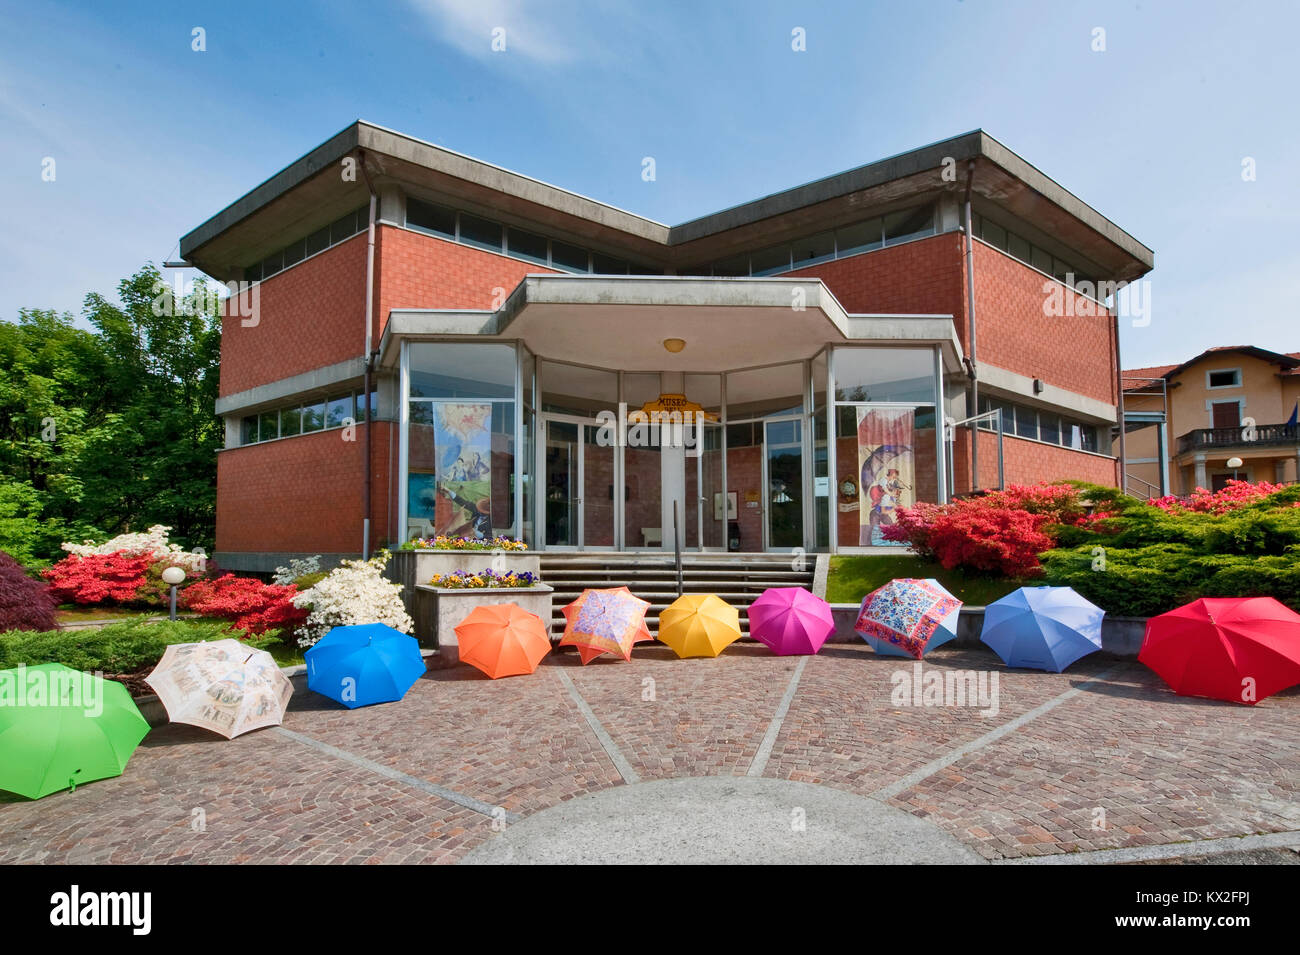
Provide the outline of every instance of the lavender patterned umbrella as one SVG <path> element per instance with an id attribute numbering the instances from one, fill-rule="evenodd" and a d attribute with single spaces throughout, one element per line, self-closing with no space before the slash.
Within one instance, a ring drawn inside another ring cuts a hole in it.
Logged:
<path id="1" fill-rule="evenodd" d="M 636 597 L 625 586 L 611 589 L 585 589 L 580 596 L 563 610 L 566 621 L 564 633 L 559 643 L 578 647 L 584 665 L 603 653 L 613 653 L 629 660 L 633 643 L 652 639 L 645 622 L 645 612 L 650 606 L 649 602 Z"/>

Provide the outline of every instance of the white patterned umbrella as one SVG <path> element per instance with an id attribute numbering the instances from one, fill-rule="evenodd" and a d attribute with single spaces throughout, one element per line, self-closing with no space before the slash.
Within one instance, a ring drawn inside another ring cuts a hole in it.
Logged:
<path id="1" fill-rule="evenodd" d="M 271 655 L 265 651 L 250 648 L 235 638 L 215 641 L 171 645 L 146 680 L 158 695 L 173 722 L 187 723 L 209 729 L 229 739 L 252 730 L 281 723 L 293 689 Z"/>

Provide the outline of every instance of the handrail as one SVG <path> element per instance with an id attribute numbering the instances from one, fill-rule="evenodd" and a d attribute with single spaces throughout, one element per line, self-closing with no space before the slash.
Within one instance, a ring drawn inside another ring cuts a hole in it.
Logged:
<path id="1" fill-rule="evenodd" d="M 678 502 L 673 500 L 673 532 L 675 555 L 675 568 L 677 584 L 677 595 L 680 599 L 684 591 L 681 535 L 679 527 L 678 512 Z"/>
<path id="2" fill-rule="evenodd" d="M 1300 443 L 1300 425 L 1283 424 L 1240 425 L 1224 428 L 1195 429 L 1178 437 L 1178 454 L 1201 448 L 1224 448 L 1262 446 L 1282 446 Z"/>

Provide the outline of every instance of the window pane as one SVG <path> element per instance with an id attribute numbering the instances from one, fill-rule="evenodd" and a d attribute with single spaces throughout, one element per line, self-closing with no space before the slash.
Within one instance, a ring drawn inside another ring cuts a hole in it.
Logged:
<path id="1" fill-rule="evenodd" d="M 241 444 L 250 444 L 258 442 L 258 418 L 256 415 L 244 417 L 241 422 Z"/>
<path id="2" fill-rule="evenodd" d="M 1032 257 L 1032 246 L 1028 241 L 1013 233 L 1009 233 L 1007 250 L 1014 257 L 1026 263 L 1030 262 Z"/>
<path id="3" fill-rule="evenodd" d="M 1057 415 L 1045 412 L 1039 412 L 1039 434 L 1040 440 L 1055 444 L 1061 444 L 1061 435 L 1060 420 Z"/>
<path id="4" fill-rule="evenodd" d="M 983 232 L 981 238 L 988 243 L 995 246 L 1000 249 L 1007 250 L 1007 233 L 1004 228 L 986 219 L 983 224 Z"/>
<path id="5" fill-rule="evenodd" d="M 330 245 L 329 236 L 329 228 L 328 226 L 313 233 L 306 238 L 305 243 L 305 255 L 310 256 L 326 249 Z"/>
<path id="6" fill-rule="evenodd" d="M 352 417 L 352 397 L 349 396 L 327 400 L 325 427 L 330 428 L 343 426 L 346 418 Z"/>
<path id="7" fill-rule="evenodd" d="M 466 244 L 498 252 L 502 251 L 503 227 L 498 223 L 464 213 L 460 213 L 460 241 Z"/>
<path id="8" fill-rule="evenodd" d="M 1209 373 L 1209 383 L 1211 387 L 1228 387 L 1238 385 L 1238 372 L 1234 370 L 1226 371 L 1214 371 Z"/>
<path id="9" fill-rule="evenodd" d="M 1068 276 L 1073 273 L 1073 268 L 1070 264 L 1054 257 L 1052 274 L 1057 280 L 1068 284 Z"/>
<path id="10" fill-rule="evenodd" d="M 833 369 L 836 397 L 840 401 L 906 402 L 933 403 L 936 395 L 934 354 L 932 349 L 906 348 L 836 348 L 833 354 Z"/>
<path id="11" fill-rule="evenodd" d="M 796 241 L 792 247 L 794 268 L 813 264 L 833 258 L 835 254 L 835 240 L 833 232 L 826 232 L 818 235 Z"/>
<path id="12" fill-rule="evenodd" d="M 1014 410 L 1016 425 L 1016 434 L 1021 437 L 1034 439 L 1038 439 L 1037 415 L 1036 410 L 1022 406 L 1017 406 Z"/>
<path id="13" fill-rule="evenodd" d="M 741 255 L 728 258 L 714 263 L 712 270 L 713 276 L 723 276 L 738 277 L 749 276 L 749 255 L 746 253 Z"/>
<path id="14" fill-rule="evenodd" d="M 339 219 L 330 226 L 331 244 L 335 244 L 345 239 L 350 237 L 356 233 L 356 213 L 355 212 Z"/>
<path id="15" fill-rule="evenodd" d="M 510 228 L 507 235 L 508 241 L 508 255 L 543 265 L 548 265 L 547 247 L 549 242 L 545 237 L 514 228 Z"/>
<path id="16" fill-rule="evenodd" d="M 755 252 L 751 258 L 752 274 L 756 276 L 768 275 L 790 269 L 790 248 L 787 244 Z"/>
<path id="17" fill-rule="evenodd" d="M 589 271 L 588 251 L 584 248 L 558 241 L 551 241 L 551 247 L 552 263 L 556 268 L 585 273 Z"/>
<path id="18" fill-rule="evenodd" d="M 358 423 L 366 420 L 368 411 L 365 393 L 359 393 L 354 396 L 355 400 L 355 409 L 354 418 Z M 369 410 L 372 412 L 377 412 L 378 404 L 378 391 L 372 391 L 369 403 Z"/>
<path id="19" fill-rule="evenodd" d="M 271 412 L 265 412 L 259 415 L 259 441 L 271 440 L 279 437 L 278 424 L 278 413 L 273 411 Z"/>
<path id="20" fill-rule="evenodd" d="M 284 258 L 283 260 L 285 269 L 295 264 L 304 258 L 304 242 L 300 241 L 291 245 L 285 249 L 283 254 Z"/>
<path id="21" fill-rule="evenodd" d="M 728 449 L 755 446 L 755 427 L 753 423 L 747 423 L 728 425 L 726 429 L 726 440 Z"/>
<path id="22" fill-rule="evenodd" d="M 262 277 L 265 279 L 277 273 L 281 270 L 283 263 L 283 259 L 282 252 L 278 252 L 262 261 L 261 267 Z"/>
<path id="23" fill-rule="evenodd" d="M 627 274 L 629 269 L 628 263 L 615 257 L 603 255 L 599 253 L 592 253 L 593 272 L 600 274 Z"/>
<path id="24" fill-rule="evenodd" d="M 925 206 L 915 209 L 901 211 L 884 217 L 884 230 L 886 244 L 902 242 L 914 238 L 933 234 L 933 206 Z"/>
<path id="25" fill-rule="evenodd" d="M 407 198 L 407 226 L 425 230 L 453 239 L 455 238 L 455 210 L 414 199 Z"/>
<path id="26" fill-rule="evenodd" d="M 323 426 L 325 411 L 324 401 L 306 405 L 302 409 L 302 432 L 307 433 L 321 430 Z"/>
<path id="27" fill-rule="evenodd" d="M 836 231 L 837 255 L 842 257 L 848 255 L 880 248 L 883 243 L 883 226 L 881 218 L 875 218 L 865 222 L 845 227 Z"/>
<path id="28" fill-rule="evenodd" d="M 259 262 L 245 268 L 244 273 L 244 279 L 249 282 L 258 281 L 262 278 L 262 264 Z"/>
<path id="29" fill-rule="evenodd" d="M 410 379 L 410 397 L 469 398 L 514 398 L 515 348 L 507 344 L 449 343 L 416 342 L 409 345 Z"/>
<path id="30" fill-rule="evenodd" d="M 1051 274 L 1052 268 L 1052 258 L 1050 254 L 1035 245 L 1032 249 L 1032 259 L 1030 264 L 1035 268 L 1047 274 Z"/>
<path id="31" fill-rule="evenodd" d="M 297 407 L 280 409 L 280 437 L 294 436 L 301 433 L 301 409 Z"/>

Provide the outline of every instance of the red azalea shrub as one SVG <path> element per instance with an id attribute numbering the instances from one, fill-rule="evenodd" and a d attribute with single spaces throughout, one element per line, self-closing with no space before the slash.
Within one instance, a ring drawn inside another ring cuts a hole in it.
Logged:
<path id="1" fill-rule="evenodd" d="M 154 561 L 150 555 L 128 557 L 119 551 L 110 554 L 70 555 L 41 572 L 49 582 L 52 593 L 59 602 L 73 602 L 85 605 L 108 603 L 125 603 L 134 601 L 146 581 L 146 575 Z"/>
<path id="2" fill-rule="evenodd" d="M 56 616 L 57 602 L 51 593 L 49 586 L 28 576 L 21 565 L 8 554 L 0 550 L 0 632 L 13 630 L 46 631 L 58 629 Z"/>
<path id="3" fill-rule="evenodd" d="M 1272 484 L 1268 482 L 1253 483 L 1237 480 L 1229 480 L 1224 488 L 1216 492 L 1199 487 L 1188 497 L 1182 498 L 1173 495 L 1152 499 L 1148 503 L 1168 512 L 1178 512 L 1189 511 L 1203 513 L 1221 514 L 1255 502 L 1284 489 L 1284 485 Z"/>
<path id="4" fill-rule="evenodd" d="M 305 622 L 308 611 L 294 607 L 290 601 L 299 591 L 294 585 L 267 584 L 255 579 L 226 574 L 218 578 L 201 580 L 189 586 L 179 597 L 185 607 L 198 614 L 232 620 L 232 628 L 260 635 L 270 629 L 295 630 Z"/>
<path id="5" fill-rule="evenodd" d="M 896 523 L 882 529 L 887 540 L 908 542 L 917 553 L 950 569 L 960 566 L 1014 578 L 1034 576 L 1042 572 L 1037 555 L 1052 548 L 1056 541 L 1045 529 L 1049 525 L 1080 525 L 1099 519 L 1101 515 L 1087 515 L 1078 489 L 1070 484 L 1043 484 L 1031 486 L 1017 485 L 976 498 L 960 499 L 945 505 L 924 504 L 896 510 Z"/>

